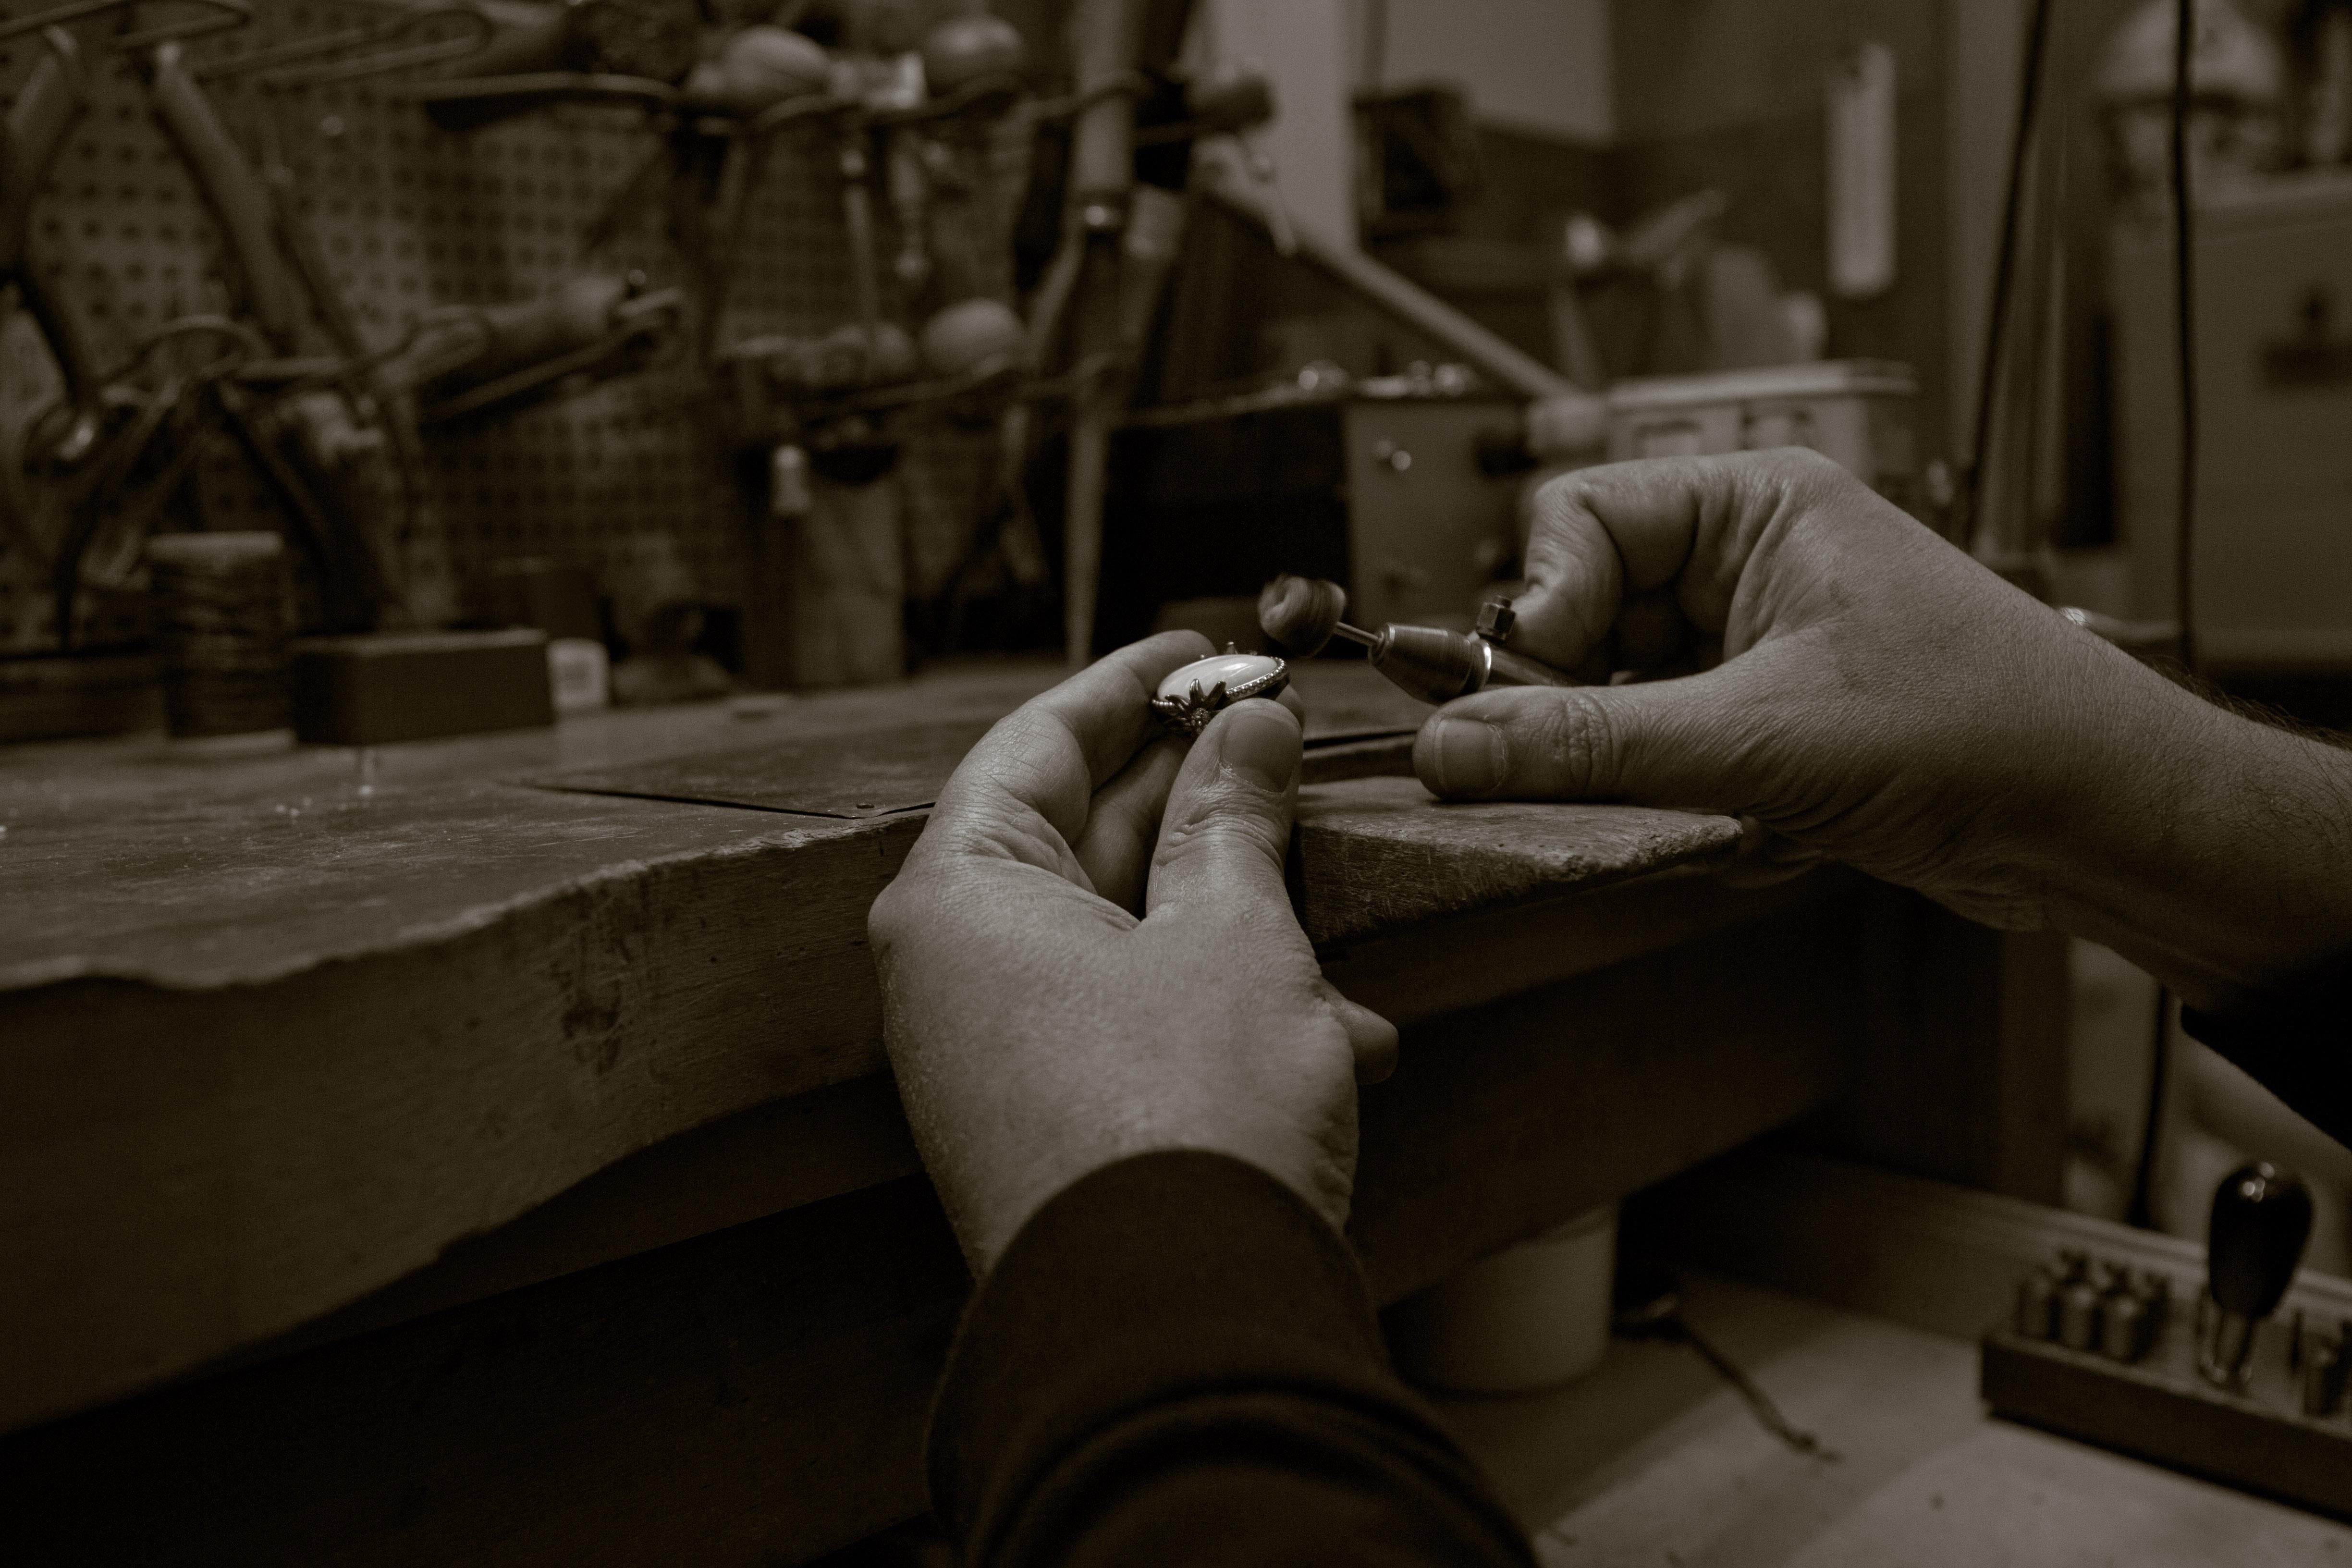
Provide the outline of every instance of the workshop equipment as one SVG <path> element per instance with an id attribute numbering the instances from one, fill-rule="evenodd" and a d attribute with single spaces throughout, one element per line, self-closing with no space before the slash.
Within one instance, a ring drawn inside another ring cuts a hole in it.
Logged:
<path id="1" fill-rule="evenodd" d="M 135 592 L 147 537 L 168 507 L 179 500 L 201 448 L 200 437 L 212 399 L 223 380 L 268 350 L 253 330 L 226 317 L 182 317 L 143 338 L 122 373 L 111 378 L 110 399 L 121 402 L 124 417 L 110 424 L 90 458 L 71 473 L 51 474 L 37 491 L 37 510 L 54 512 L 59 521 L 48 564 L 59 647 L 70 649 L 78 639 L 76 612 L 84 589 Z M 331 602 L 341 603 L 341 559 L 324 535 L 309 534 Z M 218 341 L 222 352 L 191 368 L 177 363 L 165 352 L 192 341 Z M 150 373 L 155 363 L 172 367 Z"/>
<path id="2" fill-rule="evenodd" d="M 1618 1205 L 1599 1205 L 1524 1241 L 1491 1254 L 1390 1308 L 1383 1323 L 1400 1371 L 1415 1384 L 1441 1390 L 1486 1394 L 1527 1394 L 1571 1382 L 1596 1368 L 1608 1349 L 1612 1321 L 1612 1282 L 1616 1266 Z"/>
<path id="3" fill-rule="evenodd" d="M 1120 372 L 1118 315 L 1121 238 L 1135 183 L 1131 78 L 1145 59 L 1149 12 L 1189 12 L 1189 0 L 1081 0 L 1071 22 L 1077 95 L 1084 105 L 1074 127 L 1062 247 L 1055 269 L 1066 275 L 1071 324 L 1072 394 L 1064 521 L 1064 588 L 1066 657 L 1074 668 L 1093 658 L 1111 431 L 1126 387 Z"/>
<path id="4" fill-rule="evenodd" d="M 583 382 L 611 377 L 640 364 L 681 314 L 685 300 L 679 289 L 648 289 L 641 273 L 573 275 L 543 299 L 485 306 L 448 306 L 425 313 L 416 351 L 391 372 L 398 382 L 415 389 L 420 426 L 442 425 L 515 404 L 578 379 Z"/>
<path id="5" fill-rule="evenodd" d="M 1609 461 L 1663 456 L 1712 454 L 1793 446 L 1811 447 L 1839 462 L 1901 507 L 1915 505 L 1915 411 L 1917 380 L 1909 365 L 1879 361 L 1830 361 L 1766 368 L 1620 380 L 1606 392 Z"/>
<path id="6" fill-rule="evenodd" d="M 1106 539 L 1096 652 L 1150 632 L 1163 604 L 1223 596 L 1249 604 L 1269 579 L 1286 572 L 1339 582 L 1365 626 L 1397 620 L 1467 628 L 1488 588 L 1517 556 L 1518 473 L 1492 471 L 1488 453 L 1518 443 L 1527 416 L 1522 404 L 1489 395 L 1428 395 L 1367 396 L 1349 387 L 1276 387 L 1261 394 L 1133 412 L 1112 442 L 1109 512 L 1121 522 Z"/>
<path id="7" fill-rule="evenodd" d="M 301 395 L 336 380 L 333 361 L 316 378 L 297 373 L 281 395 L 261 397 L 226 378 L 210 384 L 211 401 L 278 500 L 315 545 L 325 577 L 324 630 L 348 632 L 372 628 L 394 596 L 393 519 L 371 516 L 370 489 L 353 470 L 362 458 L 385 447 L 383 404 L 366 392 Z M 299 355 L 311 315 L 341 323 L 332 330 L 355 377 L 373 374 L 375 360 L 347 314 L 315 243 L 303 226 L 287 171 L 273 184 L 254 169 L 175 43 L 165 43 L 147 57 L 147 88 L 155 116 L 184 162 L 221 232 L 237 276 L 239 302 L 277 355 Z M 414 438 L 387 443 L 395 452 L 415 464 Z"/>
<path id="8" fill-rule="evenodd" d="M 168 728 L 174 737 L 198 737 L 281 730 L 289 723 L 288 649 L 282 537 L 265 531 L 164 534 L 147 542 L 152 615 Z"/>
<path id="9" fill-rule="evenodd" d="M 71 468 L 88 457 L 106 419 L 100 374 L 78 315 L 56 296 L 43 267 L 33 254 L 32 209 L 51 168 L 87 107 L 87 91 L 79 47 L 69 35 L 53 27 L 41 34 L 45 51 L 15 97 L 0 132 L 0 279 L 11 284 L 45 339 L 64 386 L 64 428 L 37 433 L 26 442 L 26 460 Z M 27 531 L 29 510 L 22 497 L 21 463 L 9 463 L 4 487 L 13 521 Z"/>
<path id="10" fill-rule="evenodd" d="M 2352 535 L 2345 529 L 2345 500 L 2352 483 L 2352 173 L 2327 169 L 2279 178 L 2246 191 L 2202 195 L 2196 204 L 2194 249 L 2200 452 L 2193 516 L 2194 641 L 2201 669 L 2279 671 L 2352 669 Z M 2173 261 L 2168 224 L 2143 219 L 2121 221 L 2110 237 L 2108 299 L 2114 302 L 2115 466 L 2118 532 L 2130 579 L 2127 602 L 2102 606 L 2130 620 L 2174 619 L 2179 394 L 2174 375 Z"/>
<path id="11" fill-rule="evenodd" d="M 2234 1389 L 2244 1385 L 2255 1328 L 2275 1310 L 2292 1280 L 2311 1231 L 2314 1200 L 2301 1179 L 2263 1161 L 2242 1167 L 2225 1179 L 2214 1194 L 2209 1221 L 2209 1295 L 2215 1309 L 2200 1326 L 2199 1354 L 2200 1374 L 2219 1386 Z"/>
<path id="12" fill-rule="evenodd" d="M 2189 1321 L 2171 1306 L 2177 1287 L 2196 1285 L 2158 1268 L 2131 1268 L 2080 1250 L 2068 1250 L 2018 1282 L 2011 1318 L 1982 1341 L 1982 1393 L 1995 1414 L 2343 1517 L 2352 1517 L 2352 1426 L 2342 1412 L 2347 1325 L 2338 1311 L 2308 1311 L 2289 1294 L 2313 1214 L 2309 1192 L 2290 1173 L 2259 1162 L 2232 1172 L 2216 1189 L 2207 1249 L 2208 1273 Z M 2286 1323 L 2273 1321 L 2283 1300 L 2295 1306 Z"/>
<path id="13" fill-rule="evenodd" d="M 152 26 L 129 28 L 107 37 L 105 47 L 116 53 L 134 52 L 170 41 L 188 39 L 243 26 L 251 20 L 251 0 L 182 0 L 199 8 L 199 15 L 181 16 Z M 67 4 L 0 21 L 0 42 L 28 32 L 42 31 L 111 13 L 130 11 L 146 0 L 69 0 Z"/>
<path id="14" fill-rule="evenodd" d="M 297 639 L 292 647 L 292 716 L 297 739 L 310 743 L 360 746 L 551 724 L 553 719 L 546 633 L 535 627 L 487 631 L 382 633 Z"/>
<path id="15" fill-rule="evenodd" d="M 504 30 L 451 70 L 414 90 L 433 122 L 448 131 L 473 131 L 561 100 L 631 101 L 664 108 L 676 101 L 675 87 L 687 79 L 700 57 L 700 11 L 693 0 L 562 0 L 530 24 Z"/>
<path id="16" fill-rule="evenodd" d="M 1475 636 L 1433 626 L 1389 624 L 1373 633 L 1345 623 L 1346 591 L 1334 582 L 1286 575 L 1267 584 L 1258 601 L 1260 626 L 1268 637 L 1300 658 L 1315 656 L 1336 636 L 1366 647 L 1368 661 L 1394 685 L 1421 700 L 1438 704 L 1492 686 L 1566 686 L 1579 684 L 1570 675 L 1504 647 L 1517 617 L 1507 602 L 1496 598 L 1482 607 Z"/>

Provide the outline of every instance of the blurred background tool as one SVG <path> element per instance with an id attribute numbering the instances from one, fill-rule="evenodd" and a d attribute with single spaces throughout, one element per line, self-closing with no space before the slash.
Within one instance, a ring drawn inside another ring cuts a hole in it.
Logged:
<path id="1" fill-rule="evenodd" d="M 393 742 L 550 724 L 554 721 L 547 635 L 535 627 L 498 630 L 378 633 L 298 639 L 292 646 L 290 709 L 297 738 L 308 743 L 367 747 Z"/>
<path id="2" fill-rule="evenodd" d="M 173 737 L 202 737 L 280 731 L 289 724 L 288 649 L 282 537 L 273 532 L 179 533 L 152 540 L 145 548 L 152 576 L 152 592 L 168 727 Z"/>
<path id="3" fill-rule="evenodd" d="M 527 23 L 502 30 L 455 68 L 412 90 L 436 125 L 452 131 L 475 130 L 559 101 L 611 101 L 669 107 L 701 56 L 702 9 L 691 0 L 564 0 Z"/>
<path id="4" fill-rule="evenodd" d="M 40 262 L 33 255 L 32 208 L 58 157 L 88 107 L 80 49 L 69 35 L 52 27 L 42 34 L 44 52 L 11 103 L 0 140 L 0 278 L 15 287 L 18 300 L 39 329 L 63 382 L 62 426 L 30 433 L 25 458 L 70 468 L 89 456 L 106 417 L 99 373 L 79 317 L 57 297 Z M 18 481 L 22 464 L 11 462 L 0 489 L 19 529 L 29 527 Z"/>
<path id="5" fill-rule="evenodd" d="M 2214 1194 L 2209 1234 L 2209 1296 L 2214 1310 L 2204 1314 L 2200 1334 L 2199 1371 L 2210 1383 L 2232 1390 L 2244 1385 L 2257 1327 L 2275 1311 L 2293 1279 L 2312 1228 L 2313 1199 L 2301 1179 L 2264 1161 L 2234 1171 Z"/>
<path id="6" fill-rule="evenodd" d="M 1492 686 L 1566 686 L 1579 683 L 1561 671 L 1503 647 L 1516 616 L 1507 602 L 1492 600 L 1482 610 L 1475 636 L 1437 627 L 1391 624 L 1372 632 L 1345 623 L 1346 591 L 1330 581 L 1285 575 L 1269 584 L 1259 597 L 1260 625 L 1266 636 L 1300 658 L 1313 657 L 1335 636 L 1365 647 L 1370 664 L 1397 687 L 1423 700 L 1439 703 Z"/>

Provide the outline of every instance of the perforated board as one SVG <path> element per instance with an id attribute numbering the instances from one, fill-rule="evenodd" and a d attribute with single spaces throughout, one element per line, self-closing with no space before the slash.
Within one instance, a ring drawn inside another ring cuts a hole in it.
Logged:
<path id="1" fill-rule="evenodd" d="M 688 279 L 659 195 L 640 205 L 610 244 L 591 254 L 583 235 L 664 139 L 632 110 L 568 107 L 464 134 L 440 132 L 383 80 L 271 92 L 233 75 L 207 84 L 225 121 L 252 153 L 274 130 L 336 283 L 371 342 L 396 342 L 416 311 L 448 303 L 487 304 L 540 297 L 573 271 L 642 269 L 656 288 Z M 431 622 L 448 614 L 461 579 L 494 559 L 542 553 L 593 565 L 625 618 L 666 598 L 738 599 L 743 511 L 692 321 L 646 368 L 570 396 L 468 424 L 429 428 L 412 525 L 400 542 L 409 618 Z M 148 108 L 145 89 L 128 59 L 105 53 L 105 24 L 78 30 L 93 62 L 91 103 L 34 212 L 57 289 L 87 324 L 100 360 L 119 364 L 163 321 L 232 305 L 221 244 L 200 195 Z M 830 149 L 817 141 L 780 140 L 751 197 L 719 339 L 758 332 L 819 333 L 850 317 L 852 295 L 840 196 Z M 904 467 L 911 592 L 934 594 L 961 556 L 994 447 L 985 433 L 911 428 Z M 257 1 L 252 26 L 189 44 L 190 60 L 203 63 L 383 18 L 381 6 Z M 231 441 L 208 437 L 198 486 L 205 527 L 283 527 L 279 505 Z M 0 531 L 0 655 L 57 647 L 47 574 L 19 543 Z M 16 423 L 55 396 L 58 381 L 38 333 L 16 311 L 0 335 L 0 419 Z M 1028 143 L 1017 117 L 989 139 L 979 247 L 1003 257 Z M 12 96 L 40 53 L 35 39 L 0 46 L 0 81 Z M 104 645 L 134 628 L 86 607 L 79 641 Z M 887 204 L 877 195 L 881 254 L 893 244 Z"/>

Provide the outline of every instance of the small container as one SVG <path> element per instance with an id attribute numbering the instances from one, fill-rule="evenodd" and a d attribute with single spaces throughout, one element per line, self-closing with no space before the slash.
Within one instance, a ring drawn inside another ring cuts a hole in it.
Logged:
<path id="1" fill-rule="evenodd" d="M 2138 1362 L 2147 1352 L 2148 1321 L 2147 1303 L 2126 1285 L 2107 1293 L 2103 1299 L 2098 1352 L 2109 1359 L 2126 1363 Z"/>
<path id="2" fill-rule="evenodd" d="M 550 682 L 554 710 L 560 715 L 595 711 L 610 706 L 610 667 L 608 651 L 603 642 L 590 637 L 551 637 L 547 645 Z"/>
<path id="3" fill-rule="evenodd" d="M 282 537 L 268 531 L 162 534 L 149 541 L 150 592 L 168 729 L 175 739 L 260 734 L 286 731 L 289 723 L 289 643 Z"/>
<path id="4" fill-rule="evenodd" d="M 2058 1292 L 2057 1342 L 2075 1351 L 2095 1352 L 2100 1347 L 2103 1294 L 2086 1272 L 2075 1276 Z"/>
<path id="5" fill-rule="evenodd" d="M 2311 1337 L 2303 1346 L 2301 1374 L 2301 1406 L 2304 1415 L 2324 1418 L 2336 1413 L 2343 1400 L 2346 1373 L 2342 1344 L 2333 1337 L 2322 1335 Z"/>
<path id="6" fill-rule="evenodd" d="M 1416 1383 L 1437 1389 L 1475 1394 L 1518 1394 L 1557 1386 L 1591 1371 L 1608 1348 L 1618 1207 L 1612 1203 L 1587 1212 L 1539 1236 L 1486 1257 L 1394 1307 L 1387 1317 L 1391 1348 L 1401 1373 Z"/>
<path id="7" fill-rule="evenodd" d="M 2020 1279 L 2016 1291 L 2013 1320 L 2014 1331 L 2021 1337 L 2037 1341 L 2048 1341 L 2055 1337 L 2057 1280 L 2048 1268 L 2037 1268 Z"/>

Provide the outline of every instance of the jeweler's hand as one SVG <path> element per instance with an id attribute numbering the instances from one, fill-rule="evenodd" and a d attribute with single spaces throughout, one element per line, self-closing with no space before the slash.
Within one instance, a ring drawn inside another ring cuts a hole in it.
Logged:
<path id="1" fill-rule="evenodd" d="M 1328 985 L 1288 901 L 1283 876 L 1302 756 L 1299 718 L 1284 702 L 1247 700 L 1220 714 L 1194 742 L 1170 736 L 1146 707 L 1161 677 L 1210 649 L 1197 634 L 1171 632 L 1128 647 L 1072 678 L 998 723 L 956 771 L 901 872 L 873 907 L 868 924 L 881 976 L 888 1050 L 918 1143 L 976 1274 L 983 1272 L 1038 1205 L 1088 1172 L 1136 1152 L 1173 1148 L 1206 1149 L 1248 1159 L 1297 1189 L 1338 1226 L 1347 1215 L 1355 1163 L 1356 1079 L 1385 1074 L 1397 1048 L 1394 1028 Z"/>
<path id="2" fill-rule="evenodd" d="M 1447 705 L 1419 736 L 1414 763 L 1424 784 L 1444 797 L 1572 798 L 1715 808 L 1756 819 L 1783 857 L 1839 858 L 1999 927 L 2055 925 L 2108 942 L 2198 999 L 2220 999 L 2352 943 L 2352 781 L 2341 752 L 2232 715 L 2170 682 L 1984 569 L 1824 458 L 1791 450 L 1612 465 L 1564 476 L 1539 491 L 1512 647 L 1597 680 L 1630 670 L 1633 684 L 1489 689 Z"/>

